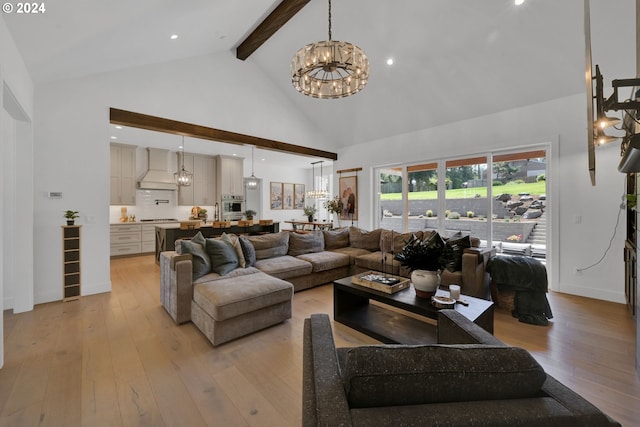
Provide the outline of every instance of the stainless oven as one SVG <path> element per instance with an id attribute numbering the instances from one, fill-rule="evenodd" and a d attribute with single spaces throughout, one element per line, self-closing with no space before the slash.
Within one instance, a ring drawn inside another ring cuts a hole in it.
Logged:
<path id="1" fill-rule="evenodd" d="M 222 208 L 222 220 L 236 221 L 243 219 L 244 209 L 244 196 L 238 195 L 231 195 L 227 194 L 221 196 Z"/>

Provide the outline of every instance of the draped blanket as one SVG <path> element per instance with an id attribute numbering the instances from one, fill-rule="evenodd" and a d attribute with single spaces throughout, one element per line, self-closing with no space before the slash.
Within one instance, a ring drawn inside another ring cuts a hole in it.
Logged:
<path id="1" fill-rule="evenodd" d="M 548 285 L 546 268 L 539 260 L 524 256 L 497 256 L 491 258 L 487 266 L 487 270 L 491 276 L 492 280 L 500 291 L 515 291 L 513 316 L 518 318 L 521 322 L 539 325 L 548 325 L 548 319 L 554 318 L 546 296 Z"/>

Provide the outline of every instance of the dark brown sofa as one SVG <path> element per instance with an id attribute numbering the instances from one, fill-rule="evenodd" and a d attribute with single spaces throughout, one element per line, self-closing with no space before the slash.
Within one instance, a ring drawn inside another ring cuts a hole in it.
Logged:
<path id="1" fill-rule="evenodd" d="M 382 345 L 335 349 L 329 316 L 318 313 L 305 320 L 303 356 L 303 426 L 421 426 L 430 425 L 442 427 L 449 426 L 621 426 L 580 396 L 547 374 L 526 350 L 507 346 L 490 334 L 453 310 L 441 310 L 438 321 L 438 344 L 421 346 Z"/>

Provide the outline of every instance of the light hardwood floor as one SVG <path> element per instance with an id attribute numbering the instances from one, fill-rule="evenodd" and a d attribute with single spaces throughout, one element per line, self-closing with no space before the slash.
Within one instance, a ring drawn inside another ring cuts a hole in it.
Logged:
<path id="1" fill-rule="evenodd" d="M 191 323 L 176 327 L 159 303 L 159 271 L 151 255 L 113 260 L 111 264 L 112 293 L 84 297 L 79 301 L 38 305 L 32 312 L 18 314 L 4 313 L 5 365 L 0 371 L 0 426 L 236 426 L 299 426 L 301 422 L 302 322 L 312 313 L 323 312 L 332 314 L 332 286 L 328 285 L 294 294 L 293 319 L 214 349 Z M 626 426 L 640 425 L 640 383 L 634 368 L 634 326 L 625 306 L 555 293 L 550 293 L 549 298 L 555 317 L 548 327 L 522 324 L 505 312 L 496 312 L 495 335 L 506 343 L 529 349 L 547 371 Z M 334 323 L 335 339 L 339 347 L 375 343 L 373 339 Z"/>

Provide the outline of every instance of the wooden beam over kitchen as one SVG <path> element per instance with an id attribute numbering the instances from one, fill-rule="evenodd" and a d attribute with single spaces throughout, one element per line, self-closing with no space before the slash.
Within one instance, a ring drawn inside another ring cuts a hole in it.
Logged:
<path id="1" fill-rule="evenodd" d="M 287 143 L 253 136 L 236 133 L 189 123 L 153 116 L 114 108 L 110 108 L 110 123 L 137 128 L 186 136 L 208 140 L 239 145 L 252 145 L 259 148 L 312 157 L 319 157 L 337 161 L 337 153 L 330 152 Z"/>
<path id="2" fill-rule="evenodd" d="M 256 28 L 236 49 L 236 56 L 238 59 L 245 60 L 274 34 L 290 19 L 311 0 L 283 0 Z"/>

